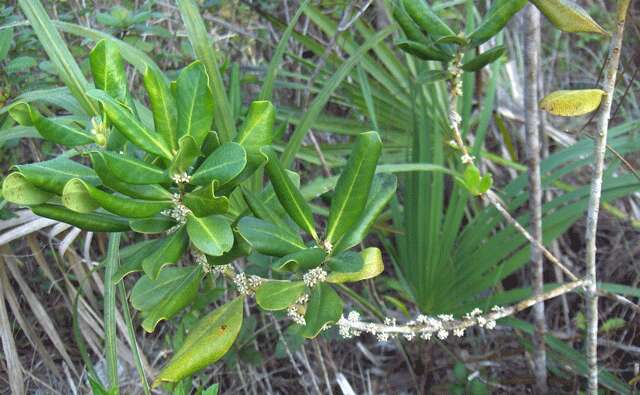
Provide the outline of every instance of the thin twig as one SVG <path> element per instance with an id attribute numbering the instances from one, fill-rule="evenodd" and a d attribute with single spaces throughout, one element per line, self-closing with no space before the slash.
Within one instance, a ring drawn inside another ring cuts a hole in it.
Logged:
<path id="1" fill-rule="evenodd" d="M 543 257 L 537 245 L 541 245 L 543 240 L 542 227 L 542 192 L 540 168 L 540 142 L 538 96 L 538 75 L 541 37 L 540 22 L 540 12 L 530 3 L 526 8 L 524 29 L 525 55 L 524 59 L 525 69 L 524 99 L 525 117 L 525 128 L 527 140 L 526 151 L 528 162 L 529 196 L 529 209 L 531 216 L 530 227 L 532 236 L 536 243 L 531 246 L 532 281 L 533 295 L 542 295 L 544 286 L 543 271 Z M 533 338 L 533 362 L 537 393 L 544 394 L 548 392 L 545 342 L 544 338 L 546 331 L 545 307 L 543 301 L 533 306 L 533 319 L 535 327 Z"/>
<path id="2" fill-rule="evenodd" d="M 606 95 L 600 108 L 597 126 L 597 133 L 595 140 L 594 160 L 595 162 L 588 208 L 585 239 L 586 245 L 586 309 L 587 331 L 585 344 L 587 357 L 588 373 L 588 382 L 587 393 L 591 395 L 597 395 L 598 383 L 597 351 L 598 323 L 596 253 L 596 239 L 598 215 L 601 197 L 608 127 L 620 58 L 626 15 L 631 0 L 619 0 L 617 11 L 617 27 L 611 39 L 611 46 L 603 86 Z"/>

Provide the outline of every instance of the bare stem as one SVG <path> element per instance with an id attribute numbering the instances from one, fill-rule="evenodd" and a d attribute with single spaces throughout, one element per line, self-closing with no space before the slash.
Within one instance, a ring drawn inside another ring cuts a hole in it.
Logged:
<path id="1" fill-rule="evenodd" d="M 528 162 L 529 194 L 529 210 L 531 214 L 530 230 L 532 237 L 536 242 L 531 245 L 531 258 L 532 286 L 534 295 L 539 295 L 543 293 L 543 257 L 540 249 L 537 245 L 542 245 L 542 195 L 540 165 L 540 150 L 538 92 L 538 60 L 540 56 L 540 43 L 541 39 L 540 24 L 540 13 L 533 5 L 529 4 L 526 9 L 524 31 L 525 55 L 524 59 L 525 69 L 524 99 L 525 117 L 525 129 L 527 138 L 526 151 Z M 546 356 L 544 337 L 546 330 L 546 326 L 544 302 L 540 302 L 533 307 L 533 319 L 535 327 L 533 339 L 534 345 L 533 349 L 534 371 L 537 393 L 544 394 L 548 392 L 547 379 Z"/>
<path id="2" fill-rule="evenodd" d="M 595 139 L 594 162 L 595 162 L 588 208 L 585 240 L 586 244 L 586 310 L 587 330 L 585 347 L 587 356 L 588 372 L 588 382 L 587 393 L 591 395 L 597 395 L 598 381 L 597 351 L 598 313 L 597 275 L 596 268 L 596 237 L 598 216 L 601 196 L 608 127 L 620 58 L 626 15 L 631 0 L 620 0 L 617 9 L 617 26 L 611 40 L 611 45 L 603 85 L 603 89 L 606 93 L 598 115 L 597 132 Z"/>

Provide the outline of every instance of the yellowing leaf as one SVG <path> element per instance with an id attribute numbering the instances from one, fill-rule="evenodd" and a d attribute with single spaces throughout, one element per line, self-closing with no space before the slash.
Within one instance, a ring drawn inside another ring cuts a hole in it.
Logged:
<path id="1" fill-rule="evenodd" d="M 597 24 L 585 10 L 577 4 L 569 0 L 530 0 L 550 21 L 554 26 L 563 31 L 568 32 L 578 32 L 595 33 L 605 35 L 610 35 L 601 26 Z"/>
<path id="2" fill-rule="evenodd" d="M 605 92 L 599 89 L 587 89 L 583 90 L 562 90 L 556 91 L 546 96 L 540 103 L 541 109 L 555 115 L 564 116 L 577 116 L 586 114 L 596 110 L 599 106 Z"/>

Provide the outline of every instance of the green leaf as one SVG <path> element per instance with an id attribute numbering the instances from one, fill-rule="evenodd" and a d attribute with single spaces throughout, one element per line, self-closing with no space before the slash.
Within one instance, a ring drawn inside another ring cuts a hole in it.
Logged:
<path id="1" fill-rule="evenodd" d="M 229 200 L 226 196 L 221 196 L 219 197 L 215 195 L 215 182 L 213 182 L 207 186 L 204 186 L 197 189 L 184 195 L 182 199 L 183 203 L 191 210 L 196 217 L 206 217 L 215 214 L 222 214 L 228 212 Z"/>
<path id="2" fill-rule="evenodd" d="M 205 185 L 214 181 L 218 182 L 217 186 L 220 187 L 228 183 L 241 173 L 247 162 L 246 152 L 241 145 L 232 142 L 224 144 L 218 148 L 211 154 L 207 158 L 198 168 L 193 174 L 191 179 L 191 183 L 197 185 Z"/>
<path id="3" fill-rule="evenodd" d="M 270 101 L 253 101 L 250 106 L 243 125 L 235 141 L 242 145 L 245 149 L 247 153 L 247 161 L 249 166 L 255 168 L 263 164 L 266 160 L 265 156 L 260 152 L 261 148 L 272 143 L 274 136 L 275 109 Z"/>
<path id="4" fill-rule="evenodd" d="M 256 290 L 256 302 L 263 310 L 270 311 L 274 311 L 283 310 L 296 302 L 296 301 L 304 291 L 305 286 L 304 282 L 300 281 L 274 280 L 263 281 L 263 282 Z"/>
<path id="5" fill-rule="evenodd" d="M 31 208 L 35 215 L 52 219 L 70 224 L 84 230 L 98 232 L 122 232 L 130 230 L 127 219 L 108 214 L 96 213 L 84 214 L 75 212 L 58 205 L 43 204 Z"/>
<path id="6" fill-rule="evenodd" d="M 398 1 L 394 6 L 392 12 L 393 17 L 400 26 L 406 37 L 410 40 L 416 42 L 427 42 L 428 40 L 426 36 L 420 31 L 420 29 L 409 15 L 405 9 L 402 1 Z"/>
<path id="7" fill-rule="evenodd" d="M 121 281 L 126 275 L 137 272 L 143 271 L 142 266 L 142 261 L 158 248 L 156 247 L 165 239 L 156 239 L 154 240 L 146 240 L 126 247 L 121 250 L 121 263 L 112 278 L 112 282 L 115 284 Z M 130 255 L 128 251 L 132 251 Z"/>
<path id="8" fill-rule="evenodd" d="M 397 42 L 397 46 L 404 51 L 417 57 L 423 60 L 427 60 L 440 61 L 446 62 L 450 61 L 454 58 L 447 53 L 443 51 L 435 45 L 427 45 L 420 43 L 412 41 L 407 41 L 405 40 Z"/>
<path id="9" fill-rule="evenodd" d="M 63 204 L 68 208 L 78 212 L 84 213 L 92 211 L 97 207 L 101 207 L 110 212 L 117 215 L 130 218 L 146 218 L 154 216 L 164 210 L 172 207 L 174 203 L 170 200 L 166 201 L 157 201 L 141 200 L 121 197 L 116 195 L 110 194 L 90 185 L 81 179 L 73 179 L 68 182 L 63 191 L 62 198 Z"/>
<path id="10" fill-rule="evenodd" d="M 52 197 L 52 194 L 33 185 L 20 173 L 14 172 L 5 178 L 2 185 L 2 197 L 7 201 L 21 205 L 36 205 L 44 203 Z"/>
<path id="11" fill-rule="evenodd" d="M 94 137 L 80 129 L 64 124 L 58 121 L 53 121 L 42 116 L 38 111 L 34 109 L 28 104 L 24 102 L 20 102 L 11 106 L 9 113 L 17 122 L 24 126 L 34 126 L 40 135 L 45 139 L 49 141 L 71 147 L 81 145 L 88 144 L 94 142 Z"/>
<path id="12" fill-rule="evenodd" d="M 200 151 L 199 146 L 191 136 L 183 136 L 178 143 L 179 148 L 170 168 L 170 174 L 181 174 L 187 171 L 189 168 L 200 155 Z"/>
<path id="13" fill-rule="evenodd" d="M 161 272 L 157 279 L 153 280 L 147 276 L 141 277 L 136 283 L 131 292 L 131 302 L 134 307 L 144 313 L 143 328 L 148 332 L 153 332 L 159 321 L 170 319 L 191 303 L 195 299 L 203 274 L 201 267 L 193 267 L 169 268 Z"/>
<path id="14" fill-rule="evenodd" d="M 604 90 L 596 89 L 583 89 L 581 90 L 560 90 L 552 92 L 543 98 L 540 102 L 540 108 L 554 115 L 572 117 L 586 114 L 595 111 L 600 105 L 602 98 L 605 94 Z"/>
<path id="15" fill-rule="evenodd" d="M 456 34 L 453 31 L 443 20 L 439 18 L 427 3 L 423 0 L 402 0 L 405 9 L 408 14 L 420 28 L 436 38 L 443 36 L 452 36 Z"/>
<path id="16" fill-rule="evenodd" d="M 131 156 L 108 151 L 102 151 L 101 155 L 112 174 L 121 180 L 128 183 L 138 185 L 143 185 L 163 183 L 170 183 L 171 179 L 166 171 L 148 163 L 135 158 Z"/>
<path id="17" fill-rule="evenodd" d="M 213 98 L 208 85 L 208 78 L 204 66 L 197 60 L 181 71 L 176 82 L 176 101 L 178 114 L 177 135 L 178 139 L 186 135 L 192 136 L 198 147 L 203 143 L 206 135 L 211 129 L 211 125 L 213 120 L 214 108 Z"/>
<path id="18" fill-rule="evenodd" d="M 279 272 L 300 272 L 307 271 L 320 265 L 324 260 L 326 256 L 326 252 L 320 248 L 316 247 L 312 247 L 299 251 L 294 252 L 283 257 L 275 261 L 272 265 L 273 270 Z"/>
<path id="19" fill-rule="evenodd" d="M 238 224 L 238 228 L 241 235 L 260 253 L 273 256 L 284 256 L 302 250 L 307 249 L 299 235 L 288 230 L 259 219 L 250 217 L 243 217 Z"/>
<path id="20" fill-rule="evenodd" d="M 333 272 L 350 273 L 354 273 L 362 270 L 364 263 L 362 256 L 358 253 L 354 251 L 344 251 L 329 258 L 327 262 L 328 268 Z"/>
<path id="21" fill-rule="evenodd" d="M 79 213 L 89 213 L 95 211 L 101 205 L 90 195 L 82 181 L 78 179 L 71 179 L 66 185 L 62 193 L 62 204 L 69 209 Z"/>
<path id="22" fill-rule="evenodd" d="M 184 227 L 181 227 L 170 235 L 154 243 L 154 250 L 149 253 L 141 262 L 141 266 L 147 276 L 155 280 L 161 272 L 162 268 L 168 265 L 176 263 L 182 256 L 188 246 L 189 240 Z"/>
<path id="23" fill-rule="evenodd" d="M 163 382 L 170 382 L 174 383 L 216 362 L 230 349 L 238 334 L 242 325 L 243 315 L 243 303 L 244 297 L 240 297 L 216 309 L 201 319 L 189 332 L 181 347 L 162 370 L 152 385 L 156 387 Z"/>
<path id="24" fill-rule="evenodd" d="M 369 194 L 378 159 L 380 154 L 382 145 L 379 135 L 375 132 L 367 132 L 359 135 L 345 168 L 336 185 L 335 194 L 332 200 L 328 221 L 326 236 L 326 240 L 333 245 L 346 233 L 350 230 L 359 218 L 365 207 Z"/>
<path id="25" fill-rule="evenodd" d="M 161 135 L 150 131 L 134 116 L 130 109 L 124 107 L 104 91 L 93 89 L 86 93 L 91 97 L 101 102 L 104 110 L 109 119 L 126 138 L 140 148 L 150 153 L 158 155 L 167 159 L 171 159 L 173 155 Z"/>
<path id="26" fill-rule="evenodd" d="M 234 241 L 231 226 L 227 219 L 221 216 L 213 215 L 208 217 L 200 218 L 190 213 L 187 220 L 187 231 L 192 242 L 199 250 L 208 255 L 215 256 L 220 256 L 231 249 Z"/>
<path id="27" fill-rule="evenodd" d="M 0 31 L 0 62 L 4 60 L 7 56 L 12 44 L 14 31 L 13 28 L 6 28 Z"/>
<path id="28" fill-rule="evenodd" d="M 129 221 L 130 226 L 132 230 L 138 233 L 149 234 L 153 234 L 162 233 L 168 230 L 177 224 L 174 220 L 168 217 L 163 215 L 153 217 L 138 219 L 133 219 Z"/>
<path id="29" fill-rule="evenodd" d="M 168 200 L 172 199 L 172 193 L 159 185 L 152 184 L 146 185 L 138 185 L 125 182 L 116 177 L 108 166 L 101 152 L 97 151 L 87 153 L 92 160 L 93 168 L 98 175 L 103 184 L 107 187 L 115 191 L 131 197 L 146 200 Z"/>
<path id="30" fill-rule="evenodd" d="M 59 157 L 51 160 L 23 165 L 15 165 L 16 169 L 31 183 L 36 186 L 47 191 L 60 195 L 65 186 L 68 181 L 74 178 L 80 178 L 92 185 L 98 185 L 100 180 L 92 169 L 77 162 L 71 160 L 65 157 Z"/>
<path id="31" fill-rule="evenodd" d="M 153 116 L 155 131 L 158 134 L 168 143 L 172 150 L 176 150 L 178 147 L 177 130 L 178 114 L 175 100 L 165 79 L 159 70 L 149 67 L 145 69 L 143 81 L 149 98 L 149 101 Z"/>
<path id="32" fill-rule="evenodd" d="M 379 275 L 384 269 L 381 252 L 378 248 L 370 247 L 361 252 L 363 263 L 362 269 L 356 272 L 351 273 L 335 272 L 329 273 L 326 281 L 330 283 L 338 283 L 362 281 L 363 280 L 373 278 Z"/>
<path id="33" fill-rule="evenodd" d="M 286 220 L 269 205 L 265 202 L 262 195 L 258 195 L 243 187 L 240 187 L 244 198 L 247 205 L 256 217 L 265 221 L 286 229 L 290 228 Z"/>
<path id="34" fill-rule="evenodd" d="M 565 32 L 578 33 L 576 32 L 595 33 L 605 35 L 609 35 L 585 10 L 573 1 L 563 0 L 530 0 L 549 20 L 555 27 Z"/>
<path id="35" fill-rule="evenodd" d="M 210 38 L 202 18 L 199 13 L 197 5 L 191 0 L 179 0 L 178 6 L 192 47 L 198 60 L 205 66 L 206 72 L 209 78 L 209 86 L 213 96 L 215 105 L 213 109 L 215 116 L 216 127 L 220 135 L 221 142 L 225 143 L 230 141 L 236 133 L 235 125 L 231 108 L 226 92 L 222 76 L 220 72 L 218 58 L 213 43 Z"/>
<path id="36" fill-rule="evenodd" d="M 298 189 L 295 186 L 285 171 L 285 169 L 278 159 L 272 148 L 266 148 L 262 150 L 268 156 L 268 161 L 266 165 L 266 169 L 278 199 L 294 222 L 317 241 L 318 239 L 311 210 Z"/>
<path id="37" fill-rule="evenodd" d="M 336 252 L 344 251 L 355 246 L 364 239 L 375 222 L 395 193 L 397 188 L 397 177 L 392 174 L 381 173 L 374 176 L 367 203 L 360 217 L 352 226 L 351 230 L 344 235 L 334 247 L 333 251 Z"/>
<path id="38" fill-rule="evenodd" d="M 215 257 L 213 256 L 207 256 L 207 260 L 210 265 L 225 265 L 240 257 L 247 257 L 251 252 L 251 246 L 238 231 L 234 230 L 234 243 L 232 248 L 227 252 L 220 256 Z"/>
<path id="39" fill-rule="evenodd" d="M 90 53 L 89 57 L 92 73 L 96 87 L 105 92 L 113 98 L 125 103 L 131 108 L 133 108 L 133 102 L 128 91 L 128 79 L 125 70 L 124 64 L 119 50 L 116 44 L 111 41 L 105 39 L 98 41 Z"/>
<path id="40" fill-rule="evenodd" d="M 336 292 L 329 284 L 321 283 L 312 289 L 306 309 L 305 316 L 306 325 L 303 328 L 301 334 L 306 338 L 315 338 L 322 330 L 325 326 L 336 322 L 341 318 L 343 310 L 343 302 Z"/>
<path id="41" fill-rule="evenodd" d="M 495 0 L 486 14 L 481 23 L 468 37 L 471 46 L 476 47 L 487 41 L 500 32 L 513 16 L 527 4 L 527 0 Z"/>
<path id="42" fill-rule="evenodd" d="M 479 70 L 488 64 L 492 63 L 498 59 L 504 54 L 506 50 L 503 45 L 499 45 L 487 51 L 486 51 L 470 60 L 464 63 L 461 68 L 465 71 L 469 72 L 473 72 Z"/>

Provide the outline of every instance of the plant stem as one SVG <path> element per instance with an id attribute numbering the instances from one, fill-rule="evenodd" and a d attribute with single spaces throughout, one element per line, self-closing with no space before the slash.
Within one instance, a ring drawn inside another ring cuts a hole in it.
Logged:
<path id="1" fill-rule="evenodd" d="M 109 392 L 115 394 L 119 393 L 118 386 L 118 372 L 117 365 L 118 361 L 117 350 L 116 306 L 116 301 L 115 286 L 111 280 L 118 267 L 119 261 L 119 248 L 121 233 L 109 233 L 109 239 L 107 255 L 105 262 L 104 293 L 104 324 L 105 348 L 107 367 L 107 373 Z"/>
<path id="2" fill-rule="evenodd" d="M 586 245 L 586 310 L 587 330 L 585 347 L 587 356 L 588 374 L 588 382 L 587 393 L 591 395 L 597 395 L 598 381 L 597 352 L 598 308 L 596 261 L 596 239 L 598 215 L 601 196 L 606 148 L 608 127 L 620 58 L 626 15 L 631 0 L 619 0 L 617 10 L 617 21 L 616 30 L 613 35 L 603 83 L 603 89 L 606 93 L 598 115 L 597 128 L 597 133 L 595 137 L 594 165 L 588 209 L 585 239 Z"/>
<path id="3" fill-rule="evenodd" d="M 540 150 L 538 91 L 538 60 L 540 56 L 540 43 L 541 39 L 540 24 L 540 12 L 530 3 L 526 8 L 524 30 L 525 55 L 524 59 L 525 71 L 524 97 L 525 119 L 525 129 L 527 138 L 526 151 L 528 161 L 529 197 L 529 209 L 531 216 L 530 232 L 533 238 L 537 243 L 531 245 L 532 281 L 533 295 L 537 296 L 543 294 L 543 257 L 540 249 L 536 244 L 542 244 L 542 195 L 540 165 Z M 536 380 L 536 392 L 540 394 L 548 393 L 545 343 L 544 338 L 546 326 L 544 301 L 533 306 L 533 319 L 535 327 L 533 342 L 534 375 Z"/>

